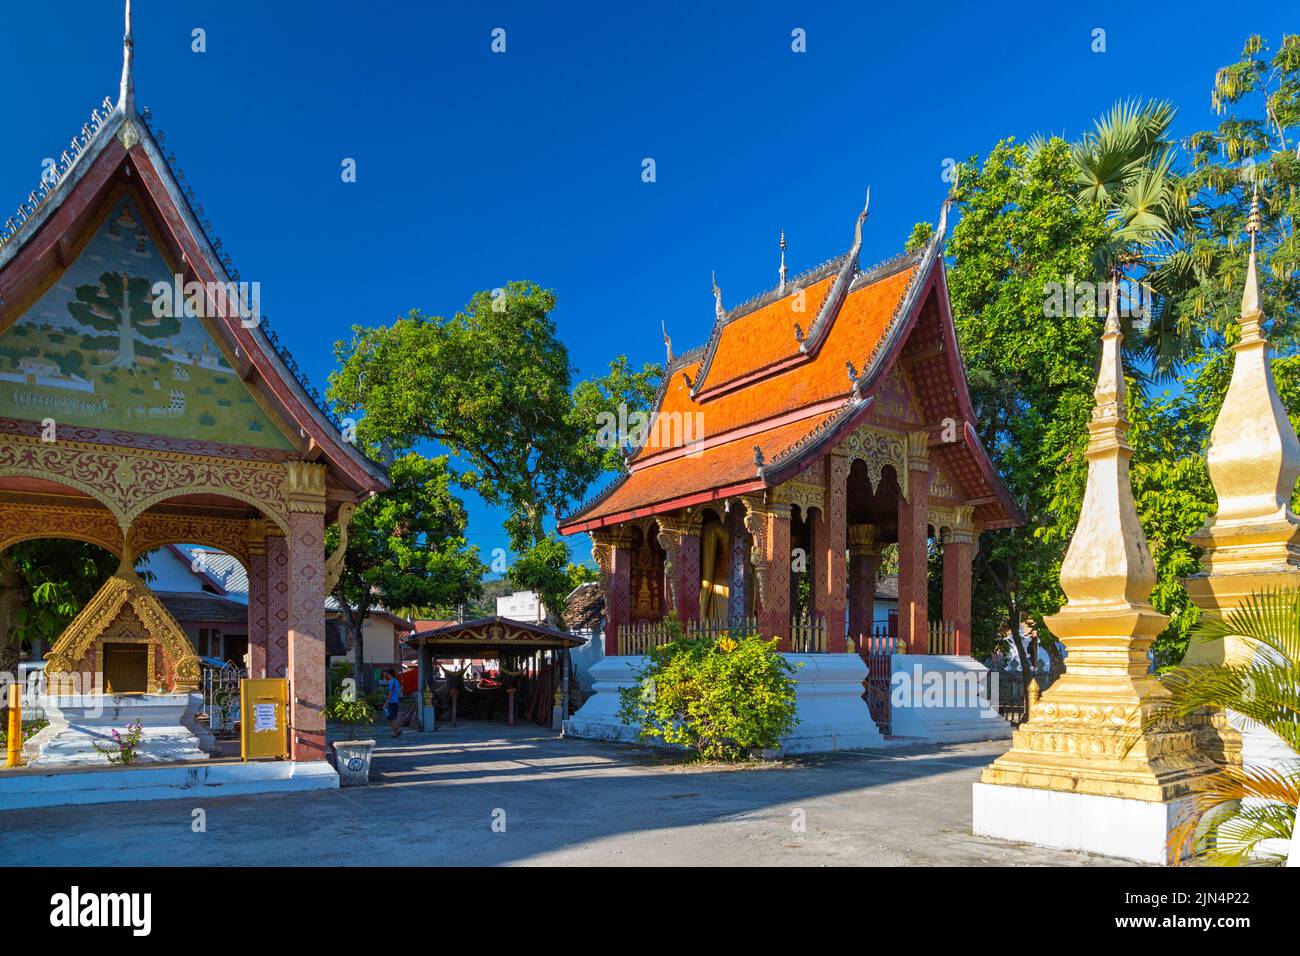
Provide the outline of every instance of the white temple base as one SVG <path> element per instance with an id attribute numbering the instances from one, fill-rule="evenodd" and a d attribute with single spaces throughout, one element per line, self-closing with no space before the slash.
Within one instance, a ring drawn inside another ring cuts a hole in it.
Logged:
<path id="1" fill-rule="evenodd" d="M 183 798 L 203 800 L 250 794 L 296 792 L 339 788 L 339 774 L 325 760 L 304 762 L 264 760 L 245 763 L 211 763 L 187 766 L 153 766 L 109 769 L 60 770 L 46 773 L 23 771 L 0 775 L 0 810 Z"/>
<path id="2" fill-rule="evenodd" d="M 988 667 L 966 656 L 897 654 L 892 657 L 890 696 L 891 736 L 916 739 L 943 744 L 1011 739 L 1012 727 L 983 695 L 988 684 Z"/>
<path id="3" fill-rule="evenodd" d="M 791 654 L 782 655 L 795 666 L 797 723 L 792 733 L 781 739 L 780 751 L 784 754 L 818 753 L 885 747 L 885 741 L 872 717 L 863 696 L 869 672 L 866 664 L 857 653 L 817 654 Z"/>
<path id="4" fill-rule="evenodd" d="M 648 659 L 643 656 L 608 656 L 592 664 L 588 673 L 593 683 L 592 694 L 572 717 L 562 723 L 562 731 L 565 736 L 623 742 L 639 742 L 639 726 L 626 724 L 618 718 L 621 689 L 636 686 L 636 672 L 644 668 Z"/>
<path id="5" fill-rule="evenodd" d="M 783 738 L 777 752 L 782 755 L 884 747 L 885 743 L 862 697 L 868 669 L 858 654 L 784 654 L 785 658 L 795 665 L 797 723 L 792 733 Z M 614 656 L 601 659 L 590 667 L 594 693 L 573 717 L 563 723 L 565 736 L 625 742 L 641 742 L 638 727 L 623 723 L 618 717 L 620 700 L 618 690 L 636 686 L 636 672 L 646 666 L 646 658 L 639 656 Z"/>
<path id="6" fill-rule="evenodd" d="M 977 783 L 973 785 L 973 832 L 978 835 L 1060 849 L 1082 851 L 1153 864 L 1175 863 L 1169 844 L 1169 834 L 1193 811 L 1194 797 L 1185 797 L 1166 803 L 1003 785 Z"/>
<path id="7" fill-rule="evenodd" d="M 152 763 L 203 760 L 209 757 L 192 727 L 203 698 L 197 693 L 114 695 L 85 694 L 42 697 L 41 704 L 50 723 L 24 745 L 24 755 L 29 767 L 107 766 L 111 761 L 95 747 L 114 746 L 113 731 L 125 734 L 128 725 L 139 723 L 144 731 L 136 750 L 135 763 Z"/>

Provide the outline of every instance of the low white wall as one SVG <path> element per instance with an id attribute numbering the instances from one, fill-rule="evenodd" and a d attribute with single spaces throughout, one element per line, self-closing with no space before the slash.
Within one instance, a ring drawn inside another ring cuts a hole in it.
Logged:
<path id="1" fill-rule="evenodd" d="M 898 654 L 893 656 L 890 692 L 891 718 L 891 736 L 909 738 L 932 743 L 952 743 L 1009 739 L 1013 728 L 978 691 L 987 685 L 988 668 L 969 657 L 950 655 L 922 655 Z"/>
<path id="2" fill-rule="evenodd" d="M 797 724 L 792 733 L 782 738 L 780 752 L 784 754 L 831 752 L 884 746 L 884 740 L 874 722 L 862 697 L 868 667 L 857 654 L 784 654 L 795 667 Z M 565 735 L 578 737 L 633 742 L 639 741 L 639 729 L 618 720 L 619 689 L 636 685 L 636 672 L 646 666 L 646 658 L 639 656 L 604 657 L 590 668 L 594 694 L 564 726 Z"/>

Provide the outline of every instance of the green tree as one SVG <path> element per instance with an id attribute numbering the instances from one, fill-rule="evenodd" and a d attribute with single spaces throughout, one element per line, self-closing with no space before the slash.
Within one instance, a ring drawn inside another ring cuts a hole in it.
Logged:
<path id="1" fill-rule="evenodd" d="M 352 341 L 335 345 L 340 367 L 331 377 L 329 395 L 342 411 L 365 413 L 358 426 L 359 437 L 374 448 L 384 443 L 401 452 L 425 442 L 436 442 L 468 465 L 459 480 L 489 504 L 507 509 L 505 526 L 515 558 L 509 574 L 513 584 L 537 590 L 553 615 L 574 583 L 567 573 L 569 548 L 547 525 L 580 500 L 590 484 L 618 459 L 598 444 L 596 416 L 625 402 L 644 403 L 657 385 L 658 373 L 652 366 L 632 373 L 623 357 L 615 360 L 607 377 L 575 387 L 570 354 L 558 338 L 553 317 L 555 294 L 530 282 L 511 282 L 503 290 L 478 292 L 464 309 L 450 318 L 426 316 L 416 310 L 388 327 L 354 328 Z"/>
<path id="2" fill-rule="evenodd" d="M 72 540 L 50 538 L 23 542 L 13 545 L 0 555 L 0 623 L 7 628 L 0 638 L 0 671 L 14 671 L 23 643 L 38 641 L 53 643 L 119 565 L 119 558 L 100 547 Z"/>
<path id="3" fill-rule="evenodd" d="M 468 519 L 463 503 L 451 493 L 454 479 L 446 458 L 427 459 L 412 452 L 394 461 L 390 468 L 391 489 L 362 503 L 351 521 L 341 574 L 333 592 L 339 603 L 350 647 L 355 651 L 357 680 L 366 687 L 369 677 L 361 671 L 360 663 L 364 658 L 364 622 L 376 606 L 395 608 L 433 606 L 454 607 L 477 596 L 484 567 L 464 536 Z M 339 530 L 332 526 L 325 542 L 330 553 L 337 547 Z"/>

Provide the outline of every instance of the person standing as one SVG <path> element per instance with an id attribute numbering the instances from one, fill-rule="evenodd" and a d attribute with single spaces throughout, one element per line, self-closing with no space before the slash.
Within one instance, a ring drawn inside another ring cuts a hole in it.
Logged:
<path id="1" fill-rule="evenodd" d="M 386 679 L 385 684 L 387 691 L 387 701 L 385 707 L 385 716 L 390 722 L 393 738 L 400 737 L 401 731 L 398 725 L 398 711 L 401 692 L 401 685 L 394 670 L 387 668 L 384 672 Z"/>

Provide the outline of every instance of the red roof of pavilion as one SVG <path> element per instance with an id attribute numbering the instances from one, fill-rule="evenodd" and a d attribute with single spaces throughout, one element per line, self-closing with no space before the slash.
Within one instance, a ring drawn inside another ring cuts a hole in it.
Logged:
<path id="1" fill-rule="evenodd" d="M 956 442 L 931 441 L 931 452 L 975 508 L 975 521 L 983 528 L 1017 525 L 1024 519 L 979 442 L 949 306 L 941 252 L 942 227 L 925 248 L 861 272 L 857 266 L 860 237 L 849 253 L 722 316 L 715 323 L 707 345 L 677 358 L 667 371 L 654 410 L 659 423 L 701 422 L 703 431 L 669 433 L 663 425 L 629 457 L 629 472 L 559 525 L 563 534 L 588 531 L 641 517 L 773 487 L 800 472 L 869 416 L 878 392 L 906 349 L 910 373 L 921 382 L 914 394 L 926 423 L 950 417 L 965 424 Z"/>

